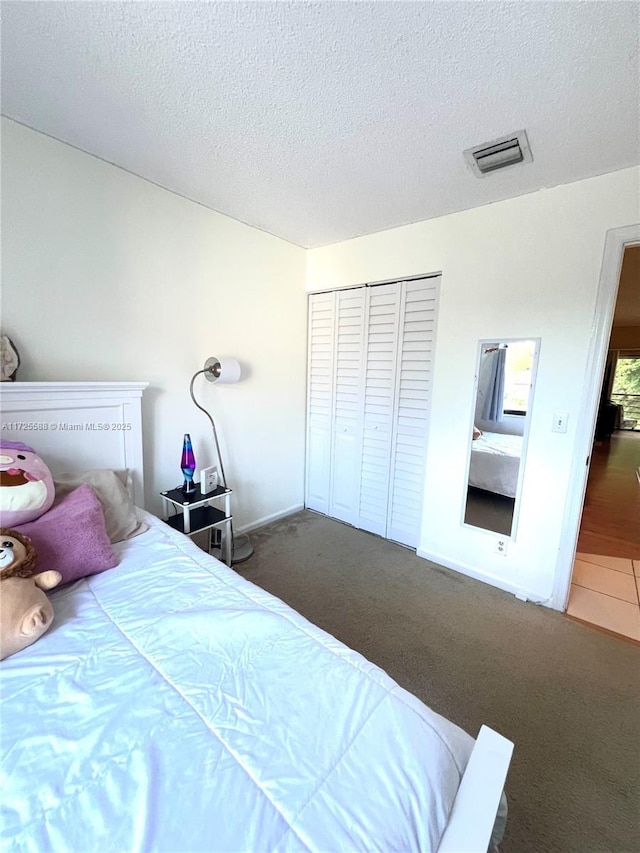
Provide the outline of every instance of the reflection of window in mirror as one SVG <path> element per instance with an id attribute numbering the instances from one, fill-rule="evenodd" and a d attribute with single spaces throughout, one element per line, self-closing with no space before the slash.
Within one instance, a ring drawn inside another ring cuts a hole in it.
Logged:
<path id="1" fill-rule="evenodd" d="M 504 415 L 525 416 L 527 412 L 529 394 L 531 385 L 531 377 L 534 345 L 534 341 L 515 341 L 506 346 L 505 379 L 503 411 Z"/>
<path id="2" fill-rule="evenodd" d="M 465 524 L 508 536 L 514 536 L 520 492 L 521 470 L 525 455 L 527 435 L 531 412 L 537 346 L 540 340 L 480 341 L 477 366 L 477 386 L 467 482 L 467 490 L 463 520 Z"/>

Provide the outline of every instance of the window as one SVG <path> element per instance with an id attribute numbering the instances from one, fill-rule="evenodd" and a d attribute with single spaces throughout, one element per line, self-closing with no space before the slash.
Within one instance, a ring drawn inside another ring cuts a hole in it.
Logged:
<path id="1" fill-rule="evenodd" d="M 526 416 L 530 392 L 535 342 L 530 340 L 525 340 L 509 343 L 507 347 L 505 370 L 505 383 L 503 409 L 504 415 L 519 416 Z"/>
<path id="2" fill-rule="evenodd" d="M 611 397 L 611 401 L 622 407 L 619 428 L 625 430 L 640 431 L 640 352 L 632 351 L 618 352 Z"/>

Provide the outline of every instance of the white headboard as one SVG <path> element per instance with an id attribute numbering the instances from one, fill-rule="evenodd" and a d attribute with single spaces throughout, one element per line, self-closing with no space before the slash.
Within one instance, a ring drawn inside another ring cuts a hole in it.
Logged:
<path id="1" fill-rule="evenodd" d="M 131 474 L 133 498 L 137 506 L 144 507 L 144 485 L 141 404 L 142 393 L 149 383 L 115 382 L 0 382 L 0 414 L 3 438 L 22 442 L 33 447 L 44 459 L 54 476 L 66 473 L 79 473 L 91 468 L 128 468 Z"/>

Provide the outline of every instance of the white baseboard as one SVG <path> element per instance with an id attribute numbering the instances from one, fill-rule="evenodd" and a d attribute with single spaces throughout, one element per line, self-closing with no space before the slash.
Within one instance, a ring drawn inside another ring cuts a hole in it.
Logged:
<path id="1" fill-rule="evenodd" d="M 300 511 L 304 509 L 304 504 L 297 504 L 278 512 L 270 514 L 240 527 L 236 528 L 234 527 L 236 533 L 239 534 L 248 533 L 288 516 Z"/>
<path id="2" fill-rule="evenodd" d="M 523 588 L 518 585 L 508 583 L 499 578 L 470 566 L 454 562 L 443 556 L 429 553 L 421 549 L 417 549 L 416 554 L 418 556 L 451 569 L 474 579 L 501 589 L 516 596 L 521 600 L 530 601 L 534 603 L 550 606 L 549 600 L 542 600 L 539 595 Z"/>

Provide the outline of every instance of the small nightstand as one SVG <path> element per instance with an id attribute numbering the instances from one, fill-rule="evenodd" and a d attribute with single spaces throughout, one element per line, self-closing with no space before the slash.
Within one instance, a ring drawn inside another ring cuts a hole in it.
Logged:
<path id="1" fill-rule="evenodd" d="M 220 486 L 203 496 L 198 485 L 197 491 L 190 495 L 186 496 L 180 487 L 160 493 L 165 504 L 166 522 L 175 529 L 190 536 L 196 533 L 209 530 L 209 551 L 211 551 L 211 531 L 216 528 L 221 529 L 223 537 L 222 546 L 222 556 L 227 565 L 231 565 L 231 522 L 232 518 L 230 500 L 232 490 Z M 210 503 L 222 504 L 222 509 L 215 506 L 211 506 Z M 172 505 L 176 511 L 174 515 L 169 514 Z"/>

